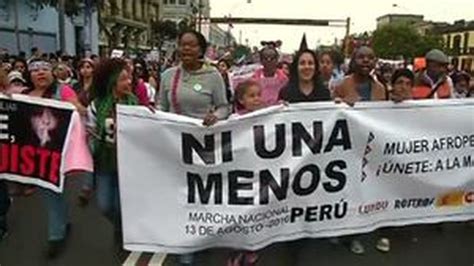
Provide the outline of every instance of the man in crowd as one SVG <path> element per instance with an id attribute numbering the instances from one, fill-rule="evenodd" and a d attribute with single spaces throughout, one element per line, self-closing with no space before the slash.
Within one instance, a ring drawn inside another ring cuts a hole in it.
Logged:
<path id="1" fill-rule="evenodd" d="M 426 61 L 426 70 L 419 72 L 415 78 L 415 86 L 412 92 L 413 99 L 448 99 L 453 97 L 453 84 L 451 78 L 447 75 L 449 60 L 447 56 L 441 51 L 437 49 L 433 49 L 427 53 L 425 57 Z"/>
<path id="2" fill-rule="evenodd" d="M 370 47 L 362 46 L 354 52 L 350 65 L 350 70 L 351 74 L 345 77 L 342 81 L 336 88 L 334 94 L 336 101 L 342 101 L 351 105 L 358 101 L 382 101 L 387 99 L 385 87 L 372 75 L 376 63 L 376 59 L 374 51 Z"/>

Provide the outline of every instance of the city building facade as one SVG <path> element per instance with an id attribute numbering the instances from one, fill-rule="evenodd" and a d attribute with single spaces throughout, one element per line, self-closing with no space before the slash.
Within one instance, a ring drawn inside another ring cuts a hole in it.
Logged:
<path id="1" fill-rule="evenodd" d="M 236 41 L 230 30 L 231 29 L 225 30 L 220 26 L 216 24 L 211 24 L 210 26 L 209 39 L 209 43 L 217 47 L 224 47 L 233 45 Z"/>
<path id="2" fill-rule="evenodd" d="M 102 55 L 109 55 L 112 49 L 122 49 L 132 53 L 151 50 L 153 47 L 151 40 L 151 29 L 153 22 L 158 21 L 160 14 L 160 2 L 163 0 L 105 0 L 100 9 L 99 16 L 100 29 L 99 40 L 99 44 Z"/>
<path id="3" fill-rule="evenodd" d="M 28 53 L 33 47 L 37 47 L 41 52 L 48 53 L 53 53 L 60 50 L 60 38 L 59 15 L 58 11 L 52 7 L 39 7 L 31 1 L 25 0 L 5 0 L 0 2 L 0 48 L 5 49 L 11 54 L 16 54 L 22 51 Z M 64 53 L 71 55 L 79 54 L 87 51 L 93 53 L 98 53 L 98 35 L 99 29 L 97 12 L 92 12 L 91 16 L 85 16 L 83 10 L 80 10 L 76 16 L 69 17 L 65 16 L 64 30 L 65 36 Z"/>
<path id="4" fill-rule="evenodd" d="M 189 22 L 194 22 L 196 26 L 198 26 L 199 20 L 199 14 L 201 14 L 201 24 L 210 18 L 210 0 L 161 0 L 162 7 L 160 10 L 160 20 L 170 20 L 174 21 L 178 24 L 181 20 L 185 19 Z"/>
<path id="5" fill-rule="evenodd" d="M 410 25 L 421 22 L 423 21 L 424 17 L 423 15 L 407 14 L 387 14 L 385 15 L 377 18 L 376 23 L 377 21 L 377 28 L 379 28 L 386 25 L 393 24 L 406 24 Z"/>
<path id="6" fill-rule="evenodd" d="M 441 35 L 443 38 L 446 49 L 450 55 L 451 61 L 455 68 L 459 70 L 464 70 L 470 72 L 474 72 L 474 21 L 470 21 L 460 20 L 451 25 L 440 27 L 436 29 L 437 33 Z"/>

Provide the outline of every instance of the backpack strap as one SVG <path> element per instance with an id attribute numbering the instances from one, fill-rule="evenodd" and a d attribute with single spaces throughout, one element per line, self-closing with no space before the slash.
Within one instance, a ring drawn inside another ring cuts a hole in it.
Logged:
<path id="1" fill-rule="evenodd" d="M 437 83 L 436 85 L 427 96 L 425 99 L 430 99 L 436 94 L 439 89 L 446 81 L 446 77 L 444 77 L 442 81 Z"/>

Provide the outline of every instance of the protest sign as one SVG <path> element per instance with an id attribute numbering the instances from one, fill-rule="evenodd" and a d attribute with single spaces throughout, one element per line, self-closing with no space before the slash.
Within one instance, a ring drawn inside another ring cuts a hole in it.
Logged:
<path id="1" fill-rule="evenodd" d="M 396 104 L 390 102 L 372 103 L 358 103 L 354 108 L 330 103 L 320 103 L 277 106 L 225 121 L 208 128 L 202 126 L 202 121 L 162 112 L 153 114 L 144 108 L 122 106 L 118 107 L 118 151 L 125 248 L 136 251 L 183 253 L 214 247 L 226 247 L 242 249 L 260 249 L 272 243 L 308 237 L 331 237 L 372 231 L 380 227 L 474 219 L 474 100 L 433 101 L 429 100 Z"/>

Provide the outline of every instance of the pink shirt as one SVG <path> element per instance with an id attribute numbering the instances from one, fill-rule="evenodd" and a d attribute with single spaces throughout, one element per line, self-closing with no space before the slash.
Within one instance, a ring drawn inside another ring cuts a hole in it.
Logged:
<path id="1" fill-rule="evenodd" d="M 150 104 L 149 100 L 148 93 L 146 86 L 143 80 L 141 79 L 139 79 L 134 92 L 138 99 L 140 105 L 148 106 Z"/>
<path id="2" fill-rule="evenodd" d="M 77 95 L 73 89 L 68 85 L 63 85 L 60 92 L 61 101 L 64 101 L 69 102 L 73 101 L 77 99 Z"/>
<path id="3" fill-rule="evenodd" d="M 65 155 L 64 168 L 64 172 L 67 173 L 73 171 L 84 171 L 93 172 L 93 162 L 92 158 L 87 141 L 87 136 L 84 124 L 80 118 L 80 116 L 77 112 L 73 114 L 71 120 L 72 126 L 69 137 L 69 143 L 66 144 Z M 61 90 L 60 95 L 62 101 L 70 102 L 77 100 L 77 95 L 73 89 L 69 85 L 64 85 Z"/>
<path id="4" fill-rule="evenodd" d="M 258 81 L 262 89 L 262 98 L 266 106 L 270 106 L 278 104 L 279 100 L 279 94 L 281 89 L 287 84 L 288 80 L 286 76 L 283 71 L 278 69 L 273 77 L 265 77 L 263 73 L 263 69 L 261 69 L 256 71 L 253 77 L 256 81 Z"/>
<path id="5" fill-rule="evenodd" d="M 73 171 L 82 171 L 93 172 L 93 160 L 87 142 L 86 136 L 87 136 L 85 128 L 79 114 L 76 112 L 72 115 L 71 121 L 72 125 L 69 137 L 69 141 L 66 145 L 64 152 L 65 152 L 64 161 L 64 172 L 67 173 Z"/>

